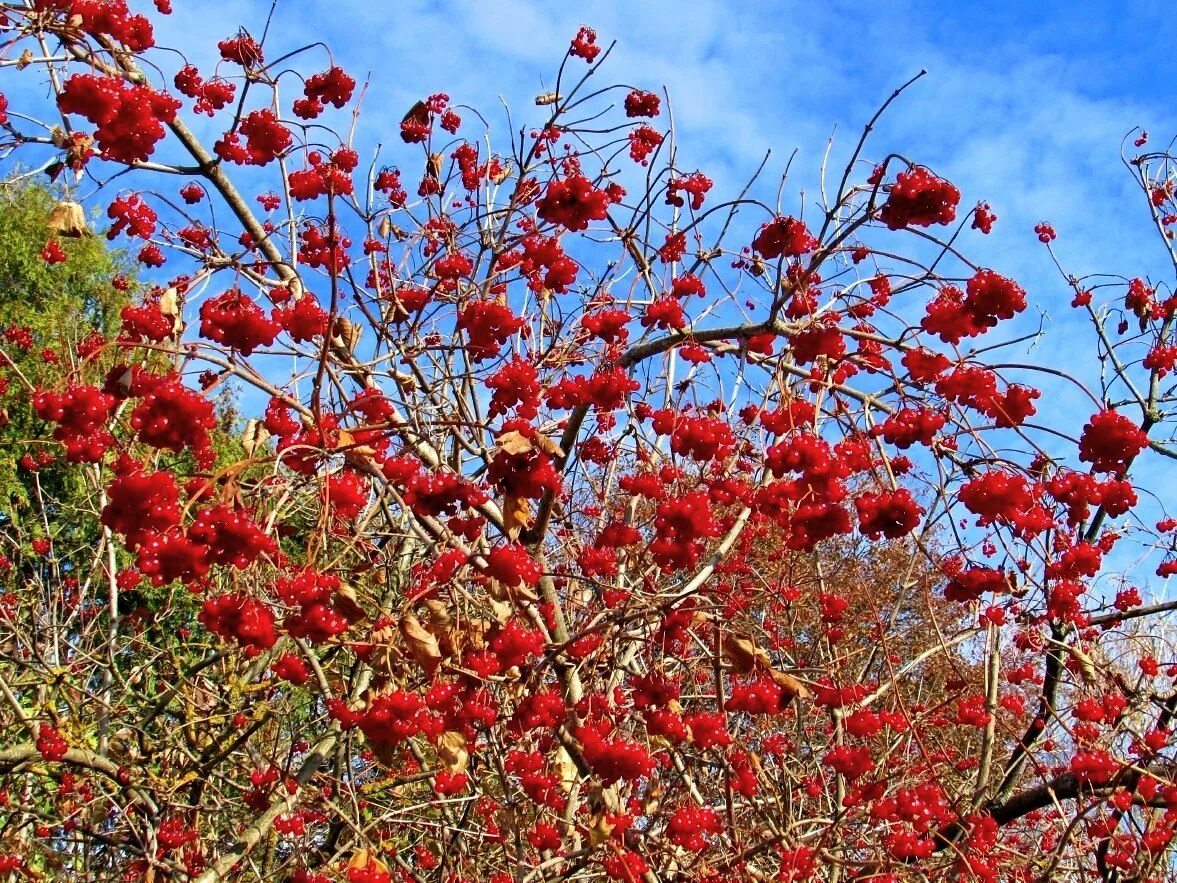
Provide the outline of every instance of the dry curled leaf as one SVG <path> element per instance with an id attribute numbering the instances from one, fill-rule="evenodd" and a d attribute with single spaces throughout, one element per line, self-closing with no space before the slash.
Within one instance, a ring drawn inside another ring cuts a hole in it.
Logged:
<path id="1" fill-rule="evenodd" d="M 509 455 L 527 454 L 536 448 L 530 439 L 518 431 L 513 430 L 504 433 L 496 439 L 497 449 Z"/>
<path id="2" fill-rule="evenodd" d="M 557 749 L 554 764 L 555 769 L 560 778 L 562 788 L 565 792 L 569 792 L 579 779 L 579 771 L 575 763 L 565 747 L 561 745 Z"/>
<path id="3" fill-rule="evenodd" d="M 722 645 L 723 653 L 731 665 L 734 672 L 738 674 L 745 674 L 753 670 L 758 662 L 757 648 L 755 642 L 750 638 L 740 635 L 724 636 Z"/>
<path id="4" fill-rule="evenodd" d="M 446 602 L 436 598 L 426 601 L 425 605 L 429 615 L 430 628 L 435 634 L 453 627 L 454 619 Z"/>
<path id="5" fill-rule="evenodd" d="M 522 529 L 530 526 L 533 520 L 529 500 L 524 497 L 517 497 L 508 495 L 504 500 L 503 513 L 503 528 L 509 539 L 517 539 Z"/>
<path id="6" fill-rule="evenodd" d="M 514 608 L 509 604 L 500 600 L 492 599 L 489 600 L 492 615 L 499 624 L 504 625 L 514 617 Z"/>
<path id="7" fill-rule="evenodd" d="M 437 638 L 423 626 L 414 614 L 409 613 L 401 617 L 399 624 L 399 628 L 406 647 L 414 659 L 426 673 L 431 675 L 441 663 L 442 655 Z"/>
<path id="8" fill-rule="evenodd" d="M 555 103 L 561 99 L 561 96 L 555 92 L 546 92 L 535 97 L 535 104 L 538 106 L 547 106 Z"/>
<path id="9" fill-rule="evenodd" d="M 811 694 L 807 687 L 798 679 L 774 667 L 770 655 L 763 649 L 758 647 L 752 637 L 737 634 L 724 637 L 722 645 L 723 654 L 730 664 L 734 673 L 747 674 L 755 670 L 763 670 L 785 693 L 788 701 L 795 699 L 809 700 Z"/>
<path id="10" fill-rule="evenodd" d="M 426 165 L 425 176 L 433 180 L 438 180 L 444 164 L 444 158 L 442 154 L 434 153 L 429 155 Z"/>
<path id="11" fill-rule="evenodd" d="M 178 299 L 178 290 L 174 287 L 169 287 L 164 291 L 159 300 L 159 308 L 162 315 L 175 317 L 180 315 Z"/>
<path id="12" fill-rule="evenodd" d="M 335 347 L 345 350 L 350 353 L 354 353 L 363 332 L 362 326 L 352 322 L 344 317 L 338 317 L 335 321 L 333 332 L 332 343 Z"/>
<path id="13" fill-rule="evenodd" d="M 539 597 L 531 587 L 521 584 L 514 586 L 508 586 L 493 577 L 487 580 L 487 589 L 492 599 L 500 601 L 508 601 L 515 602 L 521 600 L 533 602 L 538 601 Z"/>
<path id="14" fill-rule="evenodd" d="M 464 772 L 468 766 L 469 756 L 465 737 L 462 733 L 455 731 L 444 731 L 438 739 L 437 750 L 438 758 L 443 768 L 450 772 Z"/>
<path id="15" fill-rule="evenodd" d="M 364 611 L 359 603 L 355 589 L 345 583 L 341 583 L 340 587 L 334 595 L 332 605 L 339 613 L 349 620 L 357 620 L 364 617 Z"/>
<path id="16" fill-rule="evenodd" d="M 418 127 L 427 126 L 430 121 L 430 116 L 427 104 L 419 99 L 402 118 L 402 127 L 406 124 L 411 124 Z M 402 130 L 402 138 L 407 143 L 411 143 L 410 137 L 409 139 Z"/>
<path id="17" fill-rule="evenodd" d="M 784 672 L 774 669 L 770 669 L 769 674 L 773 681 L 785 691 L 788 700 L 794 699 L 805 700 L 810 699 L 812 694 L 800 680 Z"/>
<path id="18" fill-rule="evenodd" d="M 251 419 L 247 421 L 242 439 L 242 446 L 247 456 L 253 457 L 257 451 L 265 446 L 271 436 L 261 420 Z"/>
<path id="19" fill-rule="evenodd" d="M 66 200 L 57 203 L 50 214 L 47 223 L 48 229 L 57 235 L 72 238 L 78 238 L 87 237 L 92 235 L 86 226 L 86 219 L 84 210 L 81 205 L 76 202 Z"/>

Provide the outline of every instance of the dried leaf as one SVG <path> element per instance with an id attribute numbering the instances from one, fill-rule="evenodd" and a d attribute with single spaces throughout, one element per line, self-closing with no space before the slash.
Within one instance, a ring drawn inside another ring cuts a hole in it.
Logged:
<path id="1" fill-rule="evenodd" d="M 491 608 L 492 616 L 503 626 L 514 617 L 514 608 L 509 604 L 500 600 L 496 600 L 492 598 L 489 603 Z"/>
<path id="2" fill-rule="evenodd" d="M 64 162 L 77 171 L 75 177 L 80 177 L 80 170 L 90 156 L 94 142 L 94 137 L 80 133 L 74 133 L 63 145 L 66 152 Z"/>
<path id="3" fill-rule="evenodd" d="M 343 317 L 338 317 L 335 321 L 333 332 L 332 343 L 335 347 L 345 350 L 350 353 L 354 352 L 363 332 L 363 327 Z"/>
<path id="4" fill-rule="evenodd" d="M 399 658 L 401 651 L 393 646 L 396 636 L 396 630 L 390 625 L 373 631 L 370 640 L 372 648 L 368 658 L 369 663 L 380 681 L 386 680 L 393 670 L 394 661 Z"/>
<path id="5" fill-rule="evenodd" d="M 391 235 L 392 229 L 392 224 L 389 215 L 385 215 L 381 217 L 378 227 L 378 233 L 381 238 L 386 239 Z"/>
<path id="6" fill-rule="evenodd" d="M 515 601 L 521 599 L 533 602 L 538 601 L 538 595 L 529 587 L 521 584 L 516 586 L 508 586 L 496 579 L 492 578 L 487 581 L 487 588 L 492 599 L 503 601 Z"/>
<path id="7" fill-rule="evenodd" d="M 1084 651 L 1075 645 L 1070 645 L 1069 650 L 1078 665 L 1080 673 L 1084 681 L 1089 685 L 1093 686 L 1098 684 L 1099 680 L 1094 660 Z"/>
<path id="8" fill-rule="evenodd" d="M 498 172 L 490 176 L 491 181 L 496 185 L 499 185 L 509 178 L 514 171 L 513 164 L 507 163 Z"/>
<path id="9" fill-rule="evenodd" d="M 479 618 L 467 621 L 464 630 L 459 633 L 463 636 L 465 641 L 472 649 L 479 651 L 486 648 L 486 637 L 491 628 L 491 623 L 487 620 Z"/>
<path id="10" fill-rule="evenodd" d="M 537 434 L 536 445 L 542 452 L 554 458 L 560 459 L 564 457 L 564 451 L 556 441 L 545 435 L 541 434 Z"/>
<path id="11" fill-rule="evenodd" d="M 610 841 L 612 833 L 616 825 L 608 821 L 606 815 L 602 813 L 593 816 L 589 824 L 589 839 L 591 844 L 594 848 L 599 847 Z"/>
<path id="12" fill-rule="evenodd" d="M 513 430 L 500 435 L 497 439 L 497 448 L 508 455 L 526 454 L 536 449 L 530 439 L 518 431 Z"/>
<path id="13" fill-rule="evenodd" d="M 503 527 L 509 539 L 517 539 L 522 529 L 531 525 L 533 521 L 529 499 L 522 497 L 515 497 L 509 495 L 505 497 L 503 509 Z"/>
<path id="14" fill-rule="evenodd" d="M 415 615 L 410 613 L 401 617 L 399 624 L 400 631 L 408 650 L 415 660 L 427 674 L 432 674 L 440 664 L 442 656 L 437 638 L 422 625 Z"/>
<path id="15" fill-rule="evenodd" d="M 444 158 L 442 154 L 434 153 L 429 155 L 426 165 L 425 176 L 434 180 L 438 180 L 444 164 Z"/>
<path id="16" fill-rule="evenodd" d="M 158 305 L 161 313 L 166 316 L 169 316 L 177 319 L 182 315 L 179 307 L 178 290 L 174 287 L 168 287 L 160 297 Z"/>
<path id="17" fill-rule="evenodd" d="M 364 458 L 376 455 L 376 449 L 369 445 L 358 443 L 353 435 L 346 430 L 338 430 L 337 435 L 337 441 L 336 448 L 342 450 L 345 456 L 354 461 L 362 462 Z"/>
<path id="18" fill-rule="evenodd" d="M 561 99 L 561 96 L 555 92 L 547 92 L 539 95 L 535 98 L 535 104 L 538 106 L 547 106 L 555 103 Z"/>
<path id="19" fill-rule="evenodd" d="M 333 607 L 346 618 L 352 621 L 362 619 L 365 612 L 359 603 L 355 590 L 349 585 L 342 582 L 333 599 Z"/>
<path id="20" fill-rule="evenodd" d="M 579 779 L 579 770 L 567 750 L 561 745 L 557 750 L 554 763 L 556 771 L 559 776 L 563 790 L 568 793 Z"/>
<path id="21" fill-rule="evenodd" d="M 769 674 L 773 681 L 784 690 L 790 700 L 794 698 L 802 700 L 809 700 L 812 694 L 800 680 L 784 672 L 774 669 L 770 669 Z"/>
<path id="22" fill-rule="evenodd" d="M 431 629 L 435 634 L 453 628 L 454 620 L 447 604 L 439 599 L 430 599 L 424 603 L 428 612 Z"/>
<path id="23" fill-rule="evenodd" d="M 428 613 L 428 630 L 437 637 L 443 657 L 453 658 L 460 655 L 461 636 L 454 631 L 454 618 L 450 612 L 447 604 L 439 599 L 432 599 L 425 602 Z"/>
<path id="24" fill-rule="evenodd" d="M 750 638 L 739 635 L 724 636 L 722 647 L 724 655 L 731 664 L 733 671 L 738 674 L 745 674 L 751 671 L 756 667 L 758 661 L 756 643 Z"/>
<path id="25" fill-rule="evenodd" d="M 461 732 L 451 731 L 445 731 L 439 738 L 437 746 L 437 752 L 439 760 L 444 769 L 450 772 L 463 772 L 468 768 L 469 756 L 465 737 Z"/>
<path id="26" fill-rule="evenodd" d="M 243 448 L 247 456 L 253 457 L 256 451 L 264 447 L 271 436 L 262 421 L 255 419 L 249 419 L 246 424 L 242 442 Z"/>
<path id="27" fill-rule="evenodd" d="M 58 235 L 73 238 L 80 238 L 90 236 L 90 232 L 86 226 L 86 219 L 84 210 L 81 205 L 75 202 L 66 200 L 58 202 L 50 214 L 47 223 L 48 229 Z"/>
<path id="28" fill-rule="evenodd" d="M 31 64 L 34 57 L 30 49 L 26 48 L 22 53 L 15 66 L 18 71 L 27 67 Z"/>
<path id="29" fill-rule="evenodd" d="M 428 107 L 425 102 L 418 100 L 404 116 L 402 120 L 402 125 L 410 123 L 416 126 L 427 126 L 430 121 L 430 117 Z M 411 139 L 402 130 L 402 139 L 407 143 L 411 143 Z"/>

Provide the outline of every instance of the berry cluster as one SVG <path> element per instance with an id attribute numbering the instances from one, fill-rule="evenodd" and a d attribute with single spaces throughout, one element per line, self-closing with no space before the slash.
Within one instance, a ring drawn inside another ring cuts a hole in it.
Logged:
<path id="1" fill-rule="evenodd" d="M 898 230 L 912 225 L 926 227 L 935 224 L 950 224 L 955 218 L 961 192 L 952 184 L 938 177 L 925 167 L 917 166 L 897 175 L 895 183 L 890 185 L 887 198 L 879 213 L 879 218 L 890 230 Z"/>
<path id="2" fill-rule="evenodd" d="M 782 256 L 793 258 L 812 252 L 818 247 L 819 242 L 810 232 L 804 222 L 795 218 L 784 216 L 779 216 L 762 226 L 753 241 L 752 246 L 759 255 L 766 260 L 774 260 Z"/>
<path id="3" fill-rule="evenodd" d="M 586 230 L 590 222 L 604 220 L 608 215 L 609 205 L 620 201 L 623 193 L 617 185 L 613 184 L 603 190 L 596 189 L 588 179 L 580 174 L 572 174 L 562 178 L 553 179 L 537 205 L 538 216 L 544 221 L 562 226 L 573 232 Z"/>
<path id="4" fill-rule="evenodd" d="M 164 126 L 173 122 L 181 104 L 174 98 L 144 85 L 133 85 L 121 79 L 90 74 L 72 74 L 63 85 L 58 97 L 58 105 L 62 113 L 82 115 L 96 128 L 95 138 L 105 158 L 130 164 L 149 160 L 157 144 L 165 135 Z"/>
<path id="5" fill-rule="evenodd" d="M 204 302 L 200 310 L 200 335 L 239 352 L 246 357 L 259 347 L 272 345 L 281 329 L 279 323 L 267 317 L 259 305 L 236 287 Z"/>

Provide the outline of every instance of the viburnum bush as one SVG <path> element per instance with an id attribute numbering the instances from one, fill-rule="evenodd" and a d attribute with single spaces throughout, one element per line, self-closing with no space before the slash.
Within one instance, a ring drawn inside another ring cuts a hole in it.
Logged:
<path id="1" fill-rule="evenodd" d="M 1060 274 L 1059 290 L 1092 333 L 1064 367 L 1023 355 L 1021 330 L 1035 293 L 967 257 L 968 243 L 1001 221 L 934 170 L 898 154 L 868 160 L 867 128 L 819 203 L 764 204 L 755 181 L 725 198 L 705 171 L 682 165 L 666 97 L 644 87 L 599 85 L 610 46 L 586 26 L 573 35 L 554 82 L 521 130 L 495 129 L 444 92 L 423 96 L 373 151 L 356 141 L 360 75 L 342 69 L 320 45 L 293 53 L 246 32 L 228 33 L 202 68 L 155 45 L 152 19 L 119 0 L 28 0 L 0 12 L 6 92 L 0 103 L 3 150 L 63 189 L 38 247 L 48 273 L 64 273 L 95 209 L 143 269 L 108 281 L 128 298 L 118 333 L 87 328 L 61 353 L 18 324 L 0 329 L 4 418 L 32 428 L 19 441 L 29 502 L 0 519 L 0 872 L 30 879 L 335 881 L 750 880 L 1167 880 L 1177 817 L 1177 649 L 1162 621 L 1177 602 L 1150 603 L 1150 575 L 1177 573 L 1177 527 L 1155 465 L 1173 457 L 1174 279 Z M 1140 136 L 1125 160 L 1173 266 L 1177 165 Z M 75 475 L 87 502 L 66 509 L 42 476 Z M 1062 389 L 1083 406 L 1058 414 L 1043 394 Z M 1033 232 L 1053 260 L 1056 232 L 1044 221 Z"/>

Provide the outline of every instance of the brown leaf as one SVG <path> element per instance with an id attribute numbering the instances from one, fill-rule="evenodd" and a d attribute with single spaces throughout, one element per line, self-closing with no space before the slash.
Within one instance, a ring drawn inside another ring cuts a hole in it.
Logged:
<path id="1" fill-rule="evenodd" d="M 362 326 L 352 322 L 344 317 L 338 317 L 335 321 L 332 340 L 332 345 L 353 354 L 363 332 Z"/>
<path id="2" fill-rule="evenodd" d="M 400 631 L 408 650 L 415 660 L 427 674 L 432 674 L 440 664 L 442 656 L 438 642 L 435 636 L 427 630 L 423 626 L 414 614 L 409 613 L 401 617 L 399 624 Z"/>
<path id="3" fill-rule="evenodd" d="M 425 176 L 434 180 L 438 180 L 444 164 L 444 158 L 442 154 L 434 153 L 429 155 L 426 165 Z"/>
<path id="4" fill-rule="evenodd" d="M 611 840 L 612 833 L 616 826 L 615 824 L 609 822 L 604 814 L 593 815 L 590 821 L 589 828 L 589 838 L 590 844 L 594 847 L 599 847 Z"/>
<path id="5" fill-rule="evenodd" d="M 524 497 L 516 497 L 508 495 L 504 500 L 503 515 L 503 526 L 508 538 L 513 540 L 518 538 L 522 528 L 530 526 L 533 520 L 529 500 Z"/>
<path id="6" fill-rule="evenodd" d="M 784 690 L 790 700 L 794 698 L 802 700 L 810 700 L 812 694 L 800 680 L 784 672 L 774 669 L 770 669 L 769 674 L 773 681 Z"/>
<path id="7" fill-rule="evenodd" d="M 256 451 L 264 447 L 271 437 L 263 422 L 256 419 L 249 419 L 246 424 L 242 440 L 242 446 L 247 456 L 253 457 Z"/>
<path id="8" fill-rule="evenodd" d="M 430 120 L 429 110 L 425 102 L 418 100 L 404 116 L 401 124 L 410 123 L 420 126 L 428 125 Z M 410 139 L 402 132 L 402 138 L 407 143 L 411 143 Z"/>
<path id="9" fill-rule="evenodd" d="M 454 627 L 455 621 L 446 603 L 438 599 L 432 599 L 425 602 L 428 614 L 428 630 L 437 637 L 440 651 L 444 657 L 452 658 L 460 655 L 460 644 L 461 636 L 456 633 Z"/>
<path id="10" fill-rule="evenodd" d="M 48 229 L 58 235 L 73 238 L 87 237 L 92 235 L 86 226 L 86 219 L 84 210 L 81 205 L 75 202 L 66 200 L 58 202 L 50 214 L 47 223 Z"/>
<path id="11" fill-rule="evenodd" d="M 378 227 L 378 233 L 381 238 L 386 239 L 391 235 L 392 229 L 392 224 L 389 215 L 385 215 L 381 217 Z"/>
<path id="12" fill-rule="evenodd" d="M 496 185 L 499 185 L 509 178 L 514 171 L 513 164 L 507 163 L 498 172 L 490 176 L 491 181 Z"/>
<path id="13" fill-rule="evenodd" d="M 392 673 L 395 660 L 400 658 L 401 650 L 392 646 L 397 634 L 393 627 L 389 625 L 373 631 L 370 638 L 373 649 L 369 657 L 369 663 L 379 680 L 383 681 Z"/>
<path id="14" fill-rule="evenodd" d="M 556 441 L 545 435 L 541 434 L 537 434 L 536 445 L 540 451 L 554 458 L 560 459 L 564 457 L 564 452 Z"/>
<path id="15" fill-rule="evenodd" d="M 575 763 L 565 747 L 561 745 L 557 748 L 554 765 L 556 771 L 560 778 L 562 789 L 568 793 L 579 779 L 579 771 Z"/>
<path id="16" fill-rule="evenodd" d="M 333 600 L 333 607 L 350 622 L 364 618 L 364 611 L 358 601 L 357 595 L 353 587 L 342 582 L 339 589 L 335 594 Z"/>
<path id="17" fill-rule="evenodd" d="M 439 738 L 437 746 L 437 752 L 439 760 L 444 769 L 450 772 L 464 772 L 468 766 L 469 756 L 465 737 L 462 733 L 454 731 L 444 731 Z"/>
<path id="18" fill-rule="evenodd" d="M 76 133 L 64 143 L 65 152 L 65 163 L 75 169 L 79 169 L 89 157 L 94 141 L 92 136 Z"/>
<path id="19" fill-rule="evenodd" d="M 538 595 L 529 587 L 522 584 L 515 586 L 507 586 L 497 579 L 491 578 L 486 582 L 489 593 L 493 599 L 501 601 L 516 601 L 521 599 L 533 602 L 538 601 Z"/>
<path id="20" fill-rule="evenodd" d="M 745 674 L 751 671 L 756 667 L 758 661 L 756 643 L 750 638 L 740 635 L 723 636 L 722 650 L 724 655 L 731 664 L 733 671 L 738 674 Z"/>
<path id="21" fill-rule="evenodd" d="M 431 630 L 436 633 L 453 628 L 454 620 L 447 604 L 439 599 L 431 599 L 425 602 L 429 617 Z"/>
<path id="22" fill-rule="evenodd" d="M 555 103 L 561 99 L 561 96 L 555 92 L 546 92 L 535 97 L 535 104 L 538 106 L 547 106 Z"/>
<path id="23" fill-rule="evenodd" d="M 492 615 L 501 625 L 504 625 L 514 617 L 514 608 L 509 604 L 500 600 L 496 600 L 492 598 L 490 604 Z"/>
<path id="24" fill-rule="evenodd" d="M 533 442 L 520 432 L 512 430 L 501 435 L 496 440 L 498 449 L 509 455 L 527 454 L 535 449 Z"/>

